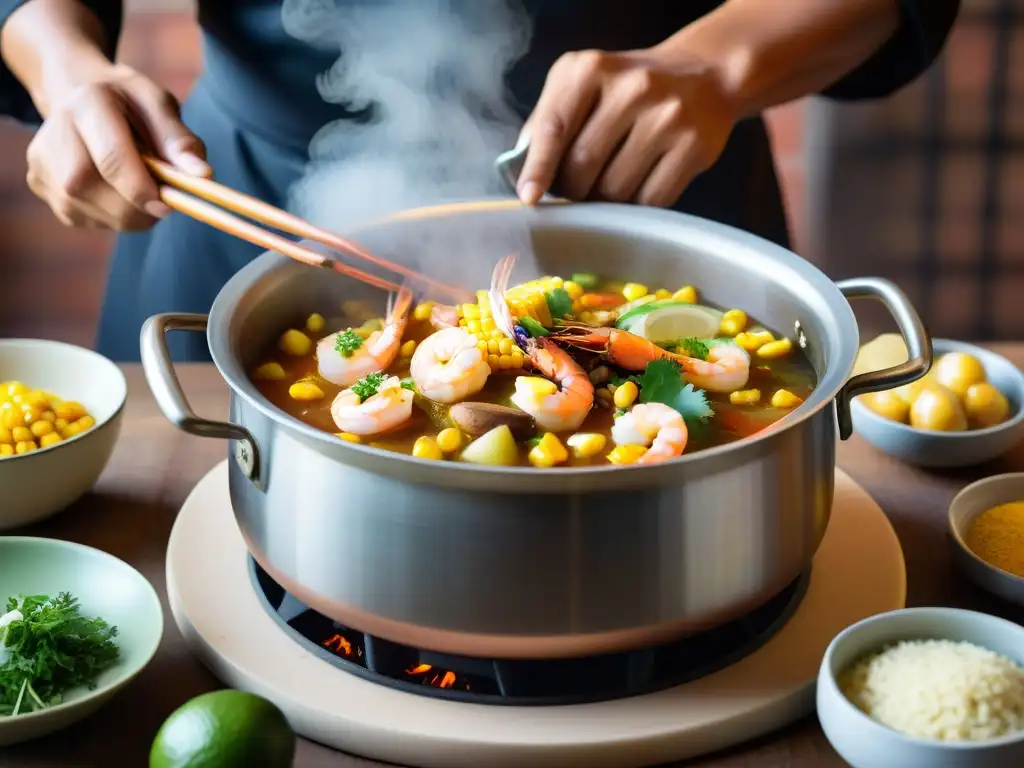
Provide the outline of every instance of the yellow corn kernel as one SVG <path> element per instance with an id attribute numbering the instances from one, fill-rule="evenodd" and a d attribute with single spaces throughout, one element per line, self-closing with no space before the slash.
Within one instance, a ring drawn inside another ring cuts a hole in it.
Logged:
<path id="1" fill-rule="evenodd" d="M 0 425 L 0 444 L 12 444 L 15 442 L 13 438 L 12 431 L 6 427 Z"/>
<path id="2" fill-rule="evenodd" d="M 488 338 L 492 340 L 499 341 L 503 338 L 505 338 L 504 334 L 496 328 L 488 333 Z"/>
<path id="3" fill-rule="evenodd" d="M 359 443 L 361 438 L 357 435 L 349 433 L 341 432 L 342 433 L 337 433 L 337 437 L 346 442 Z"/>
<path id="4" fill-rule="evenodd" d="M 468 319 L 479 319 L 480 313 L 478 304 L 473 304 L 467 303 L 463 305 L 464 317 Z"/>
<path id="5" fill-rule="evenodd" d="M 54 432 L 54 427 L 50 422 L 40 419 L 32 424 L 30 428 L 31 435 L 38 438 L 48 435 Z"/>
<path id="6" fill-rule="evenodd" d="M 37 408 L 41 411 L 49 409 L 50 404 L 46 395 L 40 391 L 30 391 L 23 396 L 23 403 Z"/>
<path id="7" fill-rule="evenodd" d="M 673 294 L 672 295 L 672 300 L 677 302 L 694 304 L 697 303 L 698 298 L 696 289 L 692 286 L 687 285 L 680 289 Z"/>
<path id="8" fill-rule="evenodd" d="M 573 301 L 575 301 L 581 297 L 584 292 L 584 288 L 575 282 L 570 280 L 565 282 L 562 287 Z"/>
<path id="9" fill-rule="evenodd" d="M 23 412 L 23 423 L 27 426 L 32 424 L 37 421 L 41 420 L 43 411 L 34 406 L 24 405 L 22 406 Z"/>
<path id="10" fill-rule="evenodd" d="M 753 405 L 759 403 L 761 396 L 761 392 L 757 389 L 750 389 L 737 391 L 730 393 L 730 402 L 735 405 Z"/>
<path id="11" fill-rule="evenodd" d="M 620 445 L 615 448 L 608 454 L 607 458 L 611 463 L 619 465 L 626 465 L 636 463 L 647 451 L 646 447 L 638 445 Z"/>
<path id="12" fill-rule="evenodd" d="M 550 432 L 544 434 L 538 443 L 529 451 L 528 458 L 532 465 L 539 467 L 549 467 L 568 461 L 568 451 L 558 439 L 556 435 Z"/>
<path id="13" fill-rule="evenodd" d="M 61 432 L 67 428 L 69 424 L 68 420 L 57 417 L 53 423 L 55 428 L 59 432 Z"/>
<path id="14" fill-rule="evenodd" d="M 254 373 L 255 378 L 262 380 L 273 381 L 282 380 L 286 377 L 286 373 L 283 367 L 278 362 L 270 362 L 262 365 L 257 368 Z"/>
<path id="15" fill-rule="evenodd" d="M 434 438 L 425 435 L 417 438 L 412 451 L 413 456 L 419 458 L 437 460 L 443 458 L 443 453 L 437 442 Z"/>
<path id="16" fill-rule="evenodd" d="M 496 354 L 489 354 L 487 360 L 488 363 L 493 371 L 500 370 L 500 357 Z"/>
<path id="17" fill-rule="evenodd" d="M 518 377 L 516 381 L 517 388 L 522 385 L 527 388 L 536 396 L 541 396 L 552 395 L 558 392 L 558 385 L 547 379 L 539 377 L 525 377 Z"/>
<path id="18" fill-rule="evenodd" d="M 82 404 L 75 401 L 65 401 L 55 405 L 53 409 L 57 418 L 67 420 L 69 423 L 75 421 L 86 414 L 86 409 Z"/>
<path id="19" fill-rule="evenodd" d="M 654 296 L 655 300 L 666 300 L 671 298 L 672 292 L 666 289 L 662 288 L 655 291 Z"/>
<path id="20" fill-rule="evenodd" d="M 594 312 L 584 310 L 580 315 L 580 320 L 584 323 L 589 325 L 593 323 L 594 319 Z"/>
<path id="21" fill-rule="evenodd" d="M 430 319 L 433 307 L 433 302 L 424 302 L 416 306 L 413 311 L 413 318 L 418 321 L 425 321 Z"/>
<path id="22" fill-rule="evenodd" d="M 504 355 L 510 355 L 513 348 L 513 344 L 510 338 L 505 337 L 499 341 L 499 354 Z"/>
<path id="23" fill-rule="evenodd" d="M 759 331 L 757 332 L 742 332 L 737 334 L 734 340 L 736 344 L 748 352 L 755 352 L 762 346 L 775 340 L 773 335 L 768 331 Z"/>
<path id="24" fill-rule="evenodd" d="M 484 352 L 486 354 L 488 351 L 488 346 L 489 342 L 485 340 L 481 339 L 476 344 L 477 348 Z"/>
<path id="25" fill-rule="evenodd" d="M 616 407 L 623 409 L 630 407 L 635 401 L 639 393 L 637 385 L 632 381 L 627 381 L 617 387 L 613 393 L 613 401 Z"/>
<path id="26" fill-rule="evenodd" d="M 28 387 L 23 383 L 16 381 L 6 382 L 5 393 L 8 397 L 11 397 L 23 394 L 28 391 Z"/>
<path id="27" fill-rule="evenodd" d="M 490 317 L 486 317 L 481 319 L 480 324 L 482 332 L 486 332 L 488 333 L 495 330 L 496 326 L 494 319 Z"/>
<path id="28" fill-rule="evenodd" d="M 480 333 L 481 327 L 479 319 L 467 319 L 465 328 L 472 334 L 476 334 Z"/>
<path id="29" fill-rule="evenodd" d="M 598 433 L 575 433 L 566 440 L 567 445 L 572 448 L 576 457 L 583 459 L 593 458 L 604 450 L 607 441 L 605 435 Z"/>
<path id="30" fill-rule="evenodd" d="M 65 439 L 69 439 L 76 436 L 82 432 L 77 422 L 72 422 L 66 426 L 63 430 L 60 431 L 61 436 Z"/>
<path id="31" fill-rule="evenodd" d="M 622 290 L 623 297 L 628 301 L 634 301 L 648 295 L 648 287 L 642 284 L 636 283 L 627 283 Z"/>
<path id="32" fill-rule="evenodd" d="M 0 445 L 0 457 L 5 456 L 10 456 L 15 455 L 15 449 L 14 445 L 4 443 Z"/>
<path id="33" fill-rule="evenodd" d="M 720 332 L 728 336 L 735 336 L 745 330 L 748 322 L 748 317 L 744 311 L 736 309 L 725 312 L 720 323 Z"/>
<path id="34" fill-rule="evenodd" d="M 302 332 L 294 329 L 288 329 L 281 337 L 279 343 L 279 348 L 285 353 L 294 356 L 300 357 L 309 354 L 313 345 L 312 340 Z"/>
<path id="35" fill-rule="evenodd" d="M 514 349 L 511 355 L 513 363 L 513 368 L 518 369 L 523 367 L 525 362 L 525 357 L 522 351 L 518 349 Z"/>
<path id="36" fill-rule="evenodd" d="M 415 340 L 408 340 L 401 345 L 400 350 L 400 355 L 403 357 L 411 357 L 416 349 L 417 343 Z"/>
<path id="37" fill-rule="evenodd" d="M 775 359 L 783 357 L 789 354 L 792 349 L 792 343 L 787 337 L 779 340 L 770 342 L 760 347 L 757 351 L 758 358 L 766 359 Z"/>
<path id="38" fill-rule="evenodd" d="M 442 452 L 446 454 L 453 453 L 461 448 L 463 440 L 462 434 L 459 429 L 453 428 L 447 428 L 440 431 L 436 438 L 436 443 Z"/>
<path id="39" fill-rule="evenodd" d="M 322 315 L 313 312 L 307 319 L 305 325 L 306 330 L 312 333 L 318 333 L 322 331 L 325 325 L 325 321 Z"/>
<path id="40" fill-rule="evenodd" d="M 793 408 L 803 403 L 803 399 L 789 391 L 785 389 L 780 389 L 774 393 L 771 399 L 771 406 L 777 408 Z"/>
<path id="41" fill-rule="evenodd" d="M 509 354 L 503 354 L 499 356 L 499 368 L 502 370 L 510 370 L 514 368 L 514 364 L 512 356 Z"/>
<path id="42" fill-rule="evenodd" d="M 289 394 L 293 399 L 301 401 L 314 401 L 323 399 L 325 395 L 321 388 L 312 382 L 308 381 L 297 381 L 289 387 Z"/>
<path id="43" fill-rule="evenodd" d="M 32 440 L 19 442 L 15 446 L 15 454 L 23 454 L 31 452 L 37 449 L 37 444 Z"/>
<path id="44" fill-rule="evenodd" d="M 15 443 L 29 441 L 33 439 L 33 435 L 29 428 L 21 425 L 10 430 L 12 438 Z"/>
<path id="45" fill-rule="evenodd" d="M 89 415 L 85 415 L 74 422 L 79 428 L 81 432 L 85 432 L 95 426 L 96 423 L 94 418 Z"/>
<path id="46" fill-rule="evenodd" d="M 44 435 L 39 439 L 39 448 L 45 448 L 63 441 L 61 436 L 55 432 L 51 432 Z"/>
<path id="47" fill-rule="evenodd" d="M 491 338 L 487 343 L 487 350 L 489 354 L 494 355 L 498 355 L 500 352 L 500 340 Z"/>
<path id="48" fill-rule="evenodd" d="M 56 413 L 52 410 L 44 410 L 41 416 L 42 420 L 50 423 L 54 423 L 56 419 Z"/>
<path id="49" fill-rule="evenodd" d="M 12 410 L 6 410 L 0 413 L 0 424 L 8 429 L 12 429 L 19 426 L 24 426 L 23 414 L 18 410 L 10 409 Z"/>

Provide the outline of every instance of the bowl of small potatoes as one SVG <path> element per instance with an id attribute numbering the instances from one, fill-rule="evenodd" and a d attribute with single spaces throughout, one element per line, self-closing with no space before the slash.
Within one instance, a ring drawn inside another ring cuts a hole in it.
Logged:
<path id="1" fill-rule="evenodd" d="M 881 451 L 911 465 L 935 469 L 973 466 L 995 459 L 1008 451 L 1024 437 L 1024 374 L 1006 358 L 976 345 L 945 339 L 934 339 L 933 344 L 933 365 L 921 380 L 894 389 L 865 394 L 853 399 L 852 410 L 855 431 Z M 863 346 L 853 373 L 882 368 L 905 361 L 907 354 L 901 338 L 893 334 L 886 334 Z"/>
<path id="2" fill-rule="evenodd" d="M 27 339 L 0 339 L 0 518 L 0 532 L 37 522 L 66 508 L 92 488 L 107 465 L 120 431 L 121 416 L 127 395 L 127 384 L 121 369 L 107 358 L 87 349 L 55 341 Z"/>

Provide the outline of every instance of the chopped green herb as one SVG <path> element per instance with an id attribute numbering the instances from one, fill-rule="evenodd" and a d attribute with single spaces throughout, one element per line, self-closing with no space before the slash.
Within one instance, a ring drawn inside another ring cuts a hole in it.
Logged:
<path id="1" fill-rule="evenodd" d="M 364 343 L 364 339 L 353 329 L 350 328 L 336 335 L 335 347 L 335 351 L 343 357 L 347 358 L 352 356 Z"/>
<path id="2" fill-rule="evenodd" d="M 704 392 L 684 382 L 680 366 L 672 360 L 660 359 L 648 363 L 644 373 L 639 379 L 641 389 L 639 399 L 641 403 L 660 402 L 677 410 L 687 422 L 697 421 L 702 422 L 713 416 L 714 412 L 709 403 Z"/>
<path id="3" fill-rule="evenodd" d="M 0 646 L 8 657 L 0 666 L 0 717 L 29 713 L 59 704 L 65 691 L 84 686 L 94 688 L 99 675 L 118 662 L 119 649 L 114 640 L 119 631 L 102 619 L 81 616 L 78 600 L 67 593 L 61 593 L 55 598 L 40 595 L 8 599 L 5 615 L 9 623 L 0 628 Z"/>
<path id="4" fill-rule="evenodd" d="M 571 281 L 576 283 L 585 290 L 592 290 L 598 287 L 600 281 L 597 275 L 590 273 L 574 273 L 571 277 Z"/>
<path id="5" fill-rule="evenodd" d="M 406 378 L 408 379 L 403 379 L 400 383 L 400 387 L 407 390 L 415 392 L 416 390 L 415 384 L 411 378 Z"/>
<path id="6" fill-rule="evenodd" d="M 535 436 L 526 440 L 527 445 L 531 448 L 536 447 L 540 442 L 543 436 Z"/>
<path id="7" fill-rule="evenodd" d="M 626 414 L 627 410 L 622 408 L 618 408 L 614 413 L 612 417 L 617 419 L 618 418 Z"/>
<path id="8" fill-rule="evenodd" d="M 687 356 L 703 360 L 707 359 L 709 352 L 709 345 L 699 338 L 691 337 L 679 341 L 677 345 L 681 352 Z"/>
<path id="9" fill-rule="evenodd" d="M 352 385 L 351 390 L 359 396 L 361 401 L 365 401 L 371 397 L 376 395 L 381 385 L 387 377 L 386 374 L 378 372 L 369 374 Z"/>
<path id="10" fill-rule="evenodd" d="M 533 338 L 550 335 L 550 332 L 539 322 L 528 316 L 525 316 L 519 319 L 519 323 L 522 327 Z"/>
<path id="11" fill-rule="evenodd" d="M 555 288 L 545 293 L 546 301 L 552 318 L 560 318 L 570 315 L 572 308 L 572 300 L 564 288 Z"/>
<path id="12" fill-rule="evenodd" d="M 624 378 L 616 373 L 610 373 L 608 381 L 615 386 L 618 387 L 627 382 L 627 381 L 631 381 L 639 386 L 641 383 L 640 378 L 635 375 L 630 375 Z"/>

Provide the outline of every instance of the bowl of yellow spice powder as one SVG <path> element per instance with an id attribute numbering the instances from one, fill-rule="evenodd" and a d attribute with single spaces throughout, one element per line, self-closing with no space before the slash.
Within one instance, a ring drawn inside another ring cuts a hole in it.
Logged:
<path id="1" fill-rule="evenodd" d="M 1024 606 L 1024 473 L 1012 473 L 990 477 L 967 486 L 952 501 L 949 512 L 949 529 L 955 559 L 966 575 L 979 586 L 1009 601 Z"/>

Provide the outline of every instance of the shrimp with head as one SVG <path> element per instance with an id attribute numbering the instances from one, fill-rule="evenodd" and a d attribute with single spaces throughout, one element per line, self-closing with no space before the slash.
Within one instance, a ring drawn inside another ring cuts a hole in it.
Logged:
<path id="1" fill-rule="evenodd" d="M 515 326 L 505 298 L 505 293 L 516 257 L 509 255 L 500 260 L 494 269 L 490 294 L 490 302 L 496 325 L 515 341 L 524 352 L 531 367 L 546 378 L 521 376 L 516 379 L 514 393 L 510 398 L 513 404 L 532 416 L 541 429 L 553 432 L 571 431 L 578 428 L 592 409 L 594 401 L 594 387 L 587 373 L 562 348 L 542 337 L 532 338 L 520 327 Z"/>
<path id="2" fill-rule="evenodd" d="M 688 441 L 688 430 L 681 414 L 669 406 L 655 402 L 636 405 L 626 413 L 618 417 L 612 427 L 612 438 L 616 445 L 632 445 L 651 446 L 636 463 L 656 463 L 680 456 L 684 451 Z"/>
<path id="3" fill-rule="evenodd" d="M 360 436 L 376 435 L 395 429 L 409 420 L 412 414 L 414 393 L 402 385 L 398 377 L 375 373 L 371 373 L 337 395 L 331 405 L 331 415 L 336 425 L 341 431 Z"/>
<path id="4" fill-rule="evenodd" d="M 612 328 L 568 327 L 549 337 L 551 340 L 603 352 L 612 363 L 628 370 L 643 371 L 649 362 L 659 359 L 668 359 L 677 363 L 688 382 L 699 388 L 715 392 L 732 392 L 742 389 L 748 381 L 750 366 L 750 354 L 734 343 L 724 341 L 710 345 L 706 360 L 670 352 L 644 338 L 624 330 Z"/>
<path id="5" fill-rule="evenodd" d="M 351 328 L 331 334 L 318 342 L 316 350 L 319 376 L 341 387 L 348 387 L 368 375 L 386 370 L 394 361 L 398 354 L 407 323 L 408 313 L 412 300 L 412 292 L 403 287 L 388 308 L 383 329 L 372 332 L 365 340 Z"/>
<path id="6" fill-rule="evenodd" d="M 446 404 L 456 403 L 482 391 L 491 372 L 485 352 L 477 346 L 477 339 L 465 329 L 455 326 L 438 331 L 429 336 L 416 348 L 410 363 L 410 374 L 419 392 L 429 399 Z"/>

